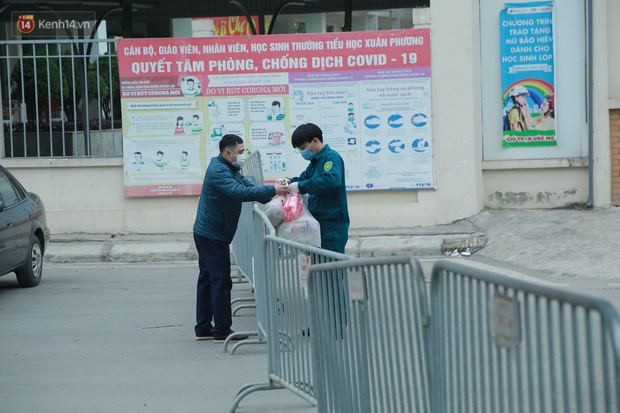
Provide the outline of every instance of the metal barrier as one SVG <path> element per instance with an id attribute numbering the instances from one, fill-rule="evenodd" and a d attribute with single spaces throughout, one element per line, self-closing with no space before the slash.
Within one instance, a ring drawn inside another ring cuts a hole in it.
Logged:
<path id="1" fill-rule="evenodd" d="M 433 411 L 442 412 L 604 412 L 620 412 L 620 321 L 612 306 L 604 301 L 578 294 L 525 282 L 451 262 L 439 261 L 433 268 L 431 287 L 432 374 L 433 378 L 432 387 Z"/>
<path id="2" fill-rule="evenodd" d="M 233 250 L 237 259 L 237 265 L 239 270 L 243 275 L 252 284 L 254 292 L 254 298 L 257 315 L 257 332 L 241 332 L 235 334 L 245 334 L 259 337 L 255 340 L 244 340 L 237 343 L 230 349 L 233 355 L 238 347 L 247 344 L 264 344 L 266 339 L 267 323 L 267 291 L 266 280 L 267 276 L 266 253 L 266 247 L 264 237 L 265 232 L 275 236 L 275 231 L 268 219 L 261 210 L 258 203 L 244 203 L 237 232 L 233 241 Z M 222 348 L 225 353 L 228 349 L 229 339 L 227 339 Z M 243 306 L 239 306 L 235 310 Z"/>
<path id="3" fill-rule="evenodd" d="M 247 255 L 250 249 L 245 241 L 250 233 L 248 226 L 252 219 L 252 207 L 250 203 L 243 203 L 242 210 L 238 224 L 238 229 L 233 240 L 232 247 L 232 257 L 237 265 L 238 273 L 236 279 L 233 279 L 233 283 L 240 283 L 246 281 L 252 283 L 252 280 L 246 275 L 250 273 L 251 267 L 251 262 L 246 261 L 244 265 L 238 265 L 239 260 L 244 254 Z M 262 160 L 261 159 L 260 153 L 257 149 L 247 157 L 246 161 L 241 170 L 242 175 L 255 185 L 260 186 L 264 185 Z M 232 303 L 247 301 L 254 301 L 254 298 L 240 298 L 232 301 Z M 250 306 L 241 306 L 245 308 Z M 235 309 L 234 316 L 237 309 Z"/>
<path id="4" fill-rule="evenodd" d="M 310 269 L 309 286 L 312 344 L 315 386 L 319 412 L 357 413 L 408 412 L 430 412 L 428 354 L 429 317 L 424 278 L 419 262 L 414 257 L 390 257 L 386 258 L 373 258 L 314 265 Z"/>
<path id="5" fill-rule="evenodd" d="M 307 298 L 302 275 L 307 275 L 311 264 L 318 264 L 336 261 L 351 260 L 350 256 L 293 242 L 269 234 L 265 236 L 266 248 L 266 270 L 265 274 L 266 308 L 268 359 L 268 383 L 251 383 L 239 389 L 230 412 L 234 412 L 243 398 L 253 392 L 262 390 L 287 389 L 316 406 L 317 401 L 314 392 L 314 382 L 312 370 L 312 352 L 310 344 L 310 324 Z M 256 206 L 254 212 L 263 219 L 268 219 Z M 257 301 L 257 310 L 261 307 L 261 301 Z"/>
<path id="6" fill-rule="evenodd" d="M 264 305 L 258 306 L 255 301 L 265 302 L 265 289 L 262 285 L 265 274 L 265 265 L 264 236 L 265 232 L 276 234 L 268 219 L 264 219 L 259 215 L 254 214 L 254 208 L 260 209 L 256 203 L 243 203 L 237 231 L 232 243 L 232 254 L 238 270 L 238 276 L 234 283 L 249 282 L 252 286 L 253 297 L 244 297 L 233 299 L 231 305 L 243 302 L 250 302 L 255 304 L 243 304 L 236 306 L 232 312 L 233 316 L 241 309 L 250 308 L 257 308 L 257 331 L 236 333 L 226 340 L 223 346 L 223 351 L 227 353 L 230 340 L 238 335 L 245 335 L 258 336 L 257 340 L 245 340 L 235 344 L 231 350 L 232 355 L 239 346 L 247 344 L 265 344 L 265 324 Z M 263 172 L 262 163 L 259 151 L 254 151 L 247 159 L 242 169 L 243 175 L 254 184 L 258 186 L 263 186 Z"/>
<path id="7" fill-rule="evenodd" d="M 0 50 L 0 85 L 7 100 L 3 102 L 3 117 L 5 157 L 111 157 L 122 156 L 122 136 L 119 75 L 115 46 L 117 41 L 108 39 L 94 40 L 72 39 L 71 40 L 3 41 Z"/>
<path id="8" fill-rule="evenodd" d="M 242 174 L 256 186 L 264 186 L 264 180 L 263 167 L 260 152 L 259 150 L 254 150 L 246 159 L 246 161 L 242 168 Z"/>

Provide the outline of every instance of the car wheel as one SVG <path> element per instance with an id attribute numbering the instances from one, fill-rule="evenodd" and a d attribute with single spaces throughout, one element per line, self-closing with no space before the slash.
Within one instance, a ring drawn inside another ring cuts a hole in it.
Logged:
<path id="1" fill-rule="evenodd" d="M 40 242 L 37 236 L 33 236 L 29 249 L 28 257 L 24 265 L 15 271 L 16 273 L 18 284 L 22 287 L 32 287 L 37 286 L 40 282 L 42 273 L 43 261 L 43 255 Z"/>

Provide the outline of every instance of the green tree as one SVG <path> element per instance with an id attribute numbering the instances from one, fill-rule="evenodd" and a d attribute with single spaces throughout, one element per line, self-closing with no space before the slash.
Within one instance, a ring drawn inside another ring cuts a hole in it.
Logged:
<path id="1" fill-rule="evenodd" d="M 63 99 L 68 99 L 70 95 L 70 80 L 63 72 L 62 75 L 56 58 L 46 58 L 46 50 L 39 50 L 35 56 L 31 55 L 26 55 L 16 61 L 11 73 L 11 90 L 13 99 L 21 99 L 26 103 L 27 115 L 28 120 L 34 120 L 36 116 L 36 105 L 38 104 L 40 112 L 47 103 L 53 98 L 60 102 L 61 90 L 61 84 Z"/>
<path id="2" fill-rule="evenodd" d="M 120 119 L 120 95 L 118 79 L 118 65 L 115 57 L 98 57 L 87 63 L 83 57 L 76 57 L 68 50 L 62 53 L 61 57 L 47 57 L 47 50 L 38 50 L 36 56 L 30 55 L 23 56 L 14 66 L 11 73 L 11 86 L 12 96 L 16 99 L 21 99 L 26 103 L 28 120 L 36 120 L 36 104 L 40 114 L 52 99 L 63 104 L 64 112 L 69 121 L 83 120 L 84 113 L 83 109 L 84 105 L 95 101 L 101 104 L 101 113 L 89 113 L 89 118 L 109 118 L 111 114 L 111 96 L 118 96 L 118 104 L 114 102 L 114 112 L 118 111 Z M 88 102 L 83 102 L 83 90 L 86 86 L 88 93 Z M 87 84 L 82 85 L 82 73 L 86 73 Z M 110 60 L 112 60 L 112 79 L 110 77 Z M 112 86 L 108 84 L 112 80 Z"/>

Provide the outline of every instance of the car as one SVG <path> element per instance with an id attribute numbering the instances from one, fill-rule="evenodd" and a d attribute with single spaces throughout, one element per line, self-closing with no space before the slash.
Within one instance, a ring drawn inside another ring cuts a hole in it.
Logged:
<path id="1" fill-rule="evenodd" d="M 26 190 L 10 172 L 0 165 L 0 276 L 15 272 L 20 287 L 34 287 L 40 283 L 43 269 L 43 257 L 50 238 L 50 232 L 47 225 L 45 207 L 39 196 Z"/>

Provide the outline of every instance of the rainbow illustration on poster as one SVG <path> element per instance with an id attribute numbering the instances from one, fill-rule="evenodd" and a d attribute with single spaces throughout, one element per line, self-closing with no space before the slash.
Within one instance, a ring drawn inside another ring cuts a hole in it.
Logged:
<path id="1" fill-rule="evenodd" d="M 545 96 L 554 94 L 554 87 L 547 82 L 539 79 L 527 78 L 518 81 L 509 86 L 504 92 L 502 96 L 502 101 L 505 107 L 508 111 L 512 106 L 512 99 L 510 99 L 510 92 L 512 88 L 519 85 L 525 87 L 529 93 L 527 100 L 529 105 L 533 108 L 535 104 L 540 107 Z"/>
<path id="2" fill-rule="evenodd" d="M 543 80 L 532 78 L 526 78 L 515 82 L 506 89 L 502 95 L 504 126 L 502 147 L 521 146 L 556 146 L 557 142 L 555 138 L 555 118 L 556 108 L 554 107 L 552 118 L 544 118 L 541 110 L 545 99 L 551 95 L 551 102 L 555 101 L 554 87 L 549 83 Z M 528 130 L 510 130 L 509 112 L 515 107 L 513 100 L 510 96 L 510 91 L 516 87 L 519 89 L 525 88 L 528 94 L 526 98 L 531 117 L 531 124 Z"/>

